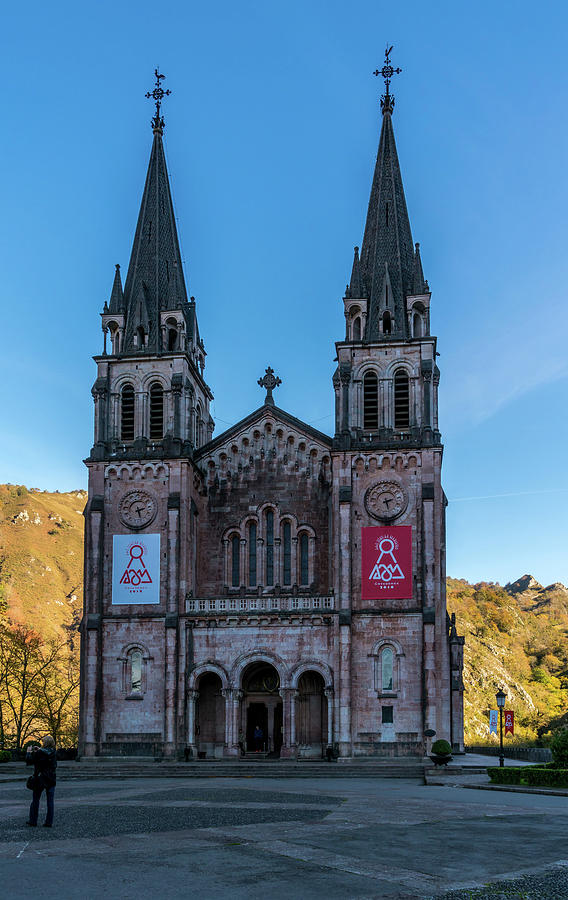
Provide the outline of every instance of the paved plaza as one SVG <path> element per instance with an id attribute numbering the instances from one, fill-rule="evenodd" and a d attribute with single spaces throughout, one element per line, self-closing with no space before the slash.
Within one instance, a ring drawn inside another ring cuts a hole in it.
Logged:
<path id="1" fill-rule="evenodd" d="M 126 900 L 150 897 L 249 900 L 364 898 L 427 898 L 449 896 L 463 898 L 568 898 L 568 797 L 520 794 L 443 786 L 426 786 L 418 779 L 357 778 L 167 778 L 81 779 L 64 780 L 57 786 L 54 829 L 25 827 L 30 794 L 24 787 L 25 770 L 19 783 L 0 783 L 0 883 L 5 897 L 118 898 Z M 487 882 L 516 878 L 522 881 L 487 887 Z"/>

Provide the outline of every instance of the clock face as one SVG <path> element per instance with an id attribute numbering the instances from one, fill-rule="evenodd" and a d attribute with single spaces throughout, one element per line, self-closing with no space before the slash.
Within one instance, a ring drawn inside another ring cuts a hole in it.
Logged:
<path id="1" fill-rule="evenodd" d="M 406 509 L 408 503 L 408 499 L 404 490 L 398 483 L 390 481 L 383 481 L 372 485 L 366 492 L 364 501 L 367 512 L 373 517 L 385 521 L 390 521 L 401 515 Z"/>
<path id="2" fill-rule="evenodd" d="M 152 522 L 156 515 L 157 511 L 157 504 L 155 499 L 145 491 L 137 490 L 133 491 L 129 491 L 122 499 L 119 506 L 119 514 L 123 523 L 132 528 L 143 528 Z"/>

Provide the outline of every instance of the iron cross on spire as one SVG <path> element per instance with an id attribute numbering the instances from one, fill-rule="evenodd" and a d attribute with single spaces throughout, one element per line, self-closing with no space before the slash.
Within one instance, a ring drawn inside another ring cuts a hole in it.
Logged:
<path id="1" fill-rule="evenodd" d="M 265 371 L 265 375 L 256 382 L 261 386 L 265 388 L 267 393 L 266 392 L 265 404 L 274 405 L 274 400 L 272 394 L 273 389 L 280 385 L 282 383 L 280 378 L 274 375 L 274 371 L 271 367 L 267 367 Z"/>
<path id="2" fill-rule="evenodd" d="M 162 133 L 164 126 L 164 120 L 161 114 L 161 104 L 164 97 L 171 94 L 171 90 L 164 90 L 161 85 L 161 81 L 167 76 L 159 73 L 159 66 L 155 71 L 156 82 L 153 91 L 145 94 L 146 99 L 152 98 L 156 104 L 156 111 L 151 123 L 153 128 L 154 133 Z"/>
<path id="3" fill-rule="evenodd" d="M 384 64 L 381 70 L 375 70 L 373 74 L 376 76 L 382 76 L 385 83 L 385 94 L 381 96 L 380 102 L 383 112 L 387 111 L 392 112 L 394 105 L 394 96 L 390 94 L 390 83 L 394 74 L 400 74 L 402 69 L 393 67 L 390 60 L 390 55 L 394 46 L 385 49 L 385 59 Z"/>

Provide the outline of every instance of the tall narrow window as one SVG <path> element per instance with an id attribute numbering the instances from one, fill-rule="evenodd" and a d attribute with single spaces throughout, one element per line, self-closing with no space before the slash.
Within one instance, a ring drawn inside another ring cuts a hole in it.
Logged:
<path id="1" fill-rule="evenodd" d="M 121 395 L 121 440 L 126 441 L 130 441 L 134 440 L 134 418 L 135 398 L 134 389 L 131 384 L 127 384 L 122 388 Z"/>
<path id="2" fill-rule="evenodd" d="M 291 526 L 289 522 L 285 522 L 283 528 L 283 581 L 284 585 L 291 585 Z"/>
<path id="3" fill-rule="evenodd" d="M 142 654 L 140 650 L 133 650 L 130 655 L 130 673 L 131 677 L 130 682 L 130 693 L 141 693 L 142 689 Z"/>
<path id="4" fill-rule="evenodd" d="M 231 540 L 232 558 L 232 587 L 240 587 L 240 536 L 234 535 Z"/>
<path id="5" fill-rule="evenodd" d="M 353 341 L 361 341 L 361 321 L 360 317 L 356 317 L 353 323 L 353 338 L 352 336 Z"/>
<path id="6" fill-rule="evenodd" d="M 300 538 L 300 584 L 304 586 L 309 584 L 309 570 L 308 551 L 309 541 L 307 533 L 303 533 Z"/>
<path id="7" fill-rule="evenodd" d="M 257 583 L 257 527 L 256 523 L 250 523 L 249 528 L 249 587 L 256 587 Z"/>
<path id="8" fill-rule="evenodd" d="M 382 652 L 381 657 L 381 685 L 382 691 L 393 691 L 393 652 L 390 647 L 386 647 Z"/>
<path id="9" fill-rule="evenodd" d="M 391 334 L 392 330 L 392 324 L 391 315 L 389 311 L 384 311 L 382 319 L 383 330 L 383 334 Z M 387 289 L 387 298 L 388 296 L 388 287 Z"/>
<path id="10" fill-rule="evenodd" d="M 159 383 L 155 382 L 151 385 L 150 392 L 150 433 L 149 435 L 151 440 L 161 440 L 163 437 L 164 415 L 164 405 L 163 388 Z"/>
<path id="11" fill-rule="evenodd" d="M 395 374 L 394 379 L 394 426 L 395 430 L 403 430 L 409 427 L 410 402 L 409 381 L 408 375 L 403 369 L 398 369 Z"/>
<path id="12" fill-rule="evenodd" d="M 364 377 L 363 382 L 363 428 L 368 431 L 372 431 L 378 429 L 378 382 L 377 375 L 373 372 L 367 372 Z"/>
<path id="13" fill-rule="evenodd" d="M 177 342 L 177 330 L 173 328 L 168 328 L 168 350 L 173 352 L 176 348 Z"/>
<path id="14" fill-rule="evenodd" d="M 421 317 L 418 313 L 414 313 L 413 320 L 413 336 L 416 338 L 422 336 L 422 321 Z"/>
<path id="15" fill-rule="evenodd" d="M 143 348 L 145 345 L 145 331 L 143 327 L 139 326 L 137 329 L 138 345 L 138 347 Z"/>
<path id="16" fill-rule="evenodd" d="M 267 586 L 274 586 L 274 515 L 273 511 L 269 510 L 266 513 L 266 582 Z"/>

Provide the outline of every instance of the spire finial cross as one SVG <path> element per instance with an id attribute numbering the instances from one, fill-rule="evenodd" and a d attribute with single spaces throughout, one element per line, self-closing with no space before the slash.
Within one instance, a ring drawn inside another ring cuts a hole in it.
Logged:
<path id="1" fill-rule="evenodd" d="M 162 134 L 164 126 L 164 120 L 161 114 L 161 104 L 164 97 L 171 94 L 170 90 L 164 90 L 161 85 L 161 81 L 167 76 L 159 72 L 159 67 L 157 67 L 154 72 L 156 80 L 153 91 L 145 94 L 146 99 L 152 98 L 156 104 L 156 111 L 151 123 L 153 128 L 154 133 L 158 133 Z"/>
<path id="2" fill-rule="evenodd" d="M 273 389 L 279 386 L 282 382 L 280 378 L 274 375 L 274 371 L 271 367 L 267 367 L 265 371 L 265 375 L 256 382 L 261 386 L 265 388 L 267 393 L 266 392 L 265 404 L 274 405 L 274 400 L 272 394 Z"/>
<path id="3" fill-rule="evenodd" d="M 394 106 L 394 96 L 390 94 L 390 83 L 394 74 L 400 74 L 402 69 L 393 67 L 390 60 L 390 55 L 394 46 L 388 47 L 385 50 L 385 59 L 384 64 L 381 70 L 377 69 L 372 73 L 376 76 L 380 76 L 384 79 L 385 85 L 385 94 L 381 96 L 381 106 L 383 113 L 387 111 L 391 113 Z"/>

